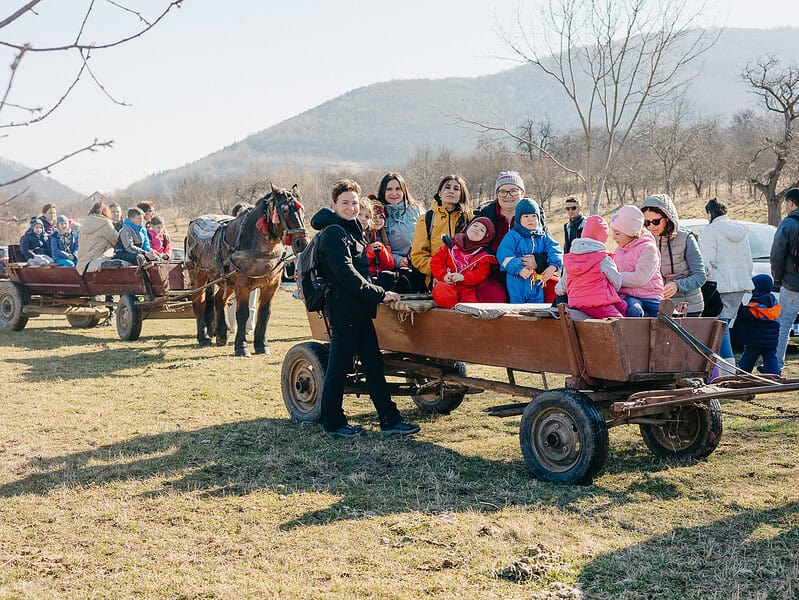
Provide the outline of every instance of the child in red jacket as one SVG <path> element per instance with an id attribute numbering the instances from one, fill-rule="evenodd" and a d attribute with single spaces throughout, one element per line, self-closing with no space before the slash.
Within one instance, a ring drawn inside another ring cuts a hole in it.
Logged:
<path id="1" fill-rule="evenodd" d="M 486 250 L 496 233 L 493 224 L 488 218 L 478 217 L 470 222 L 464 231 L 450 238 L 444 237 L 444 244 L 431 259 L 430 268 L 435 281 L 432 294 L 437 305 L 444 308 L 452 308 L 459 302 L 479 302 L 477 295 L 477 286 L 489 276 L 492 264 L 497 264 L 496 258 Z"/>

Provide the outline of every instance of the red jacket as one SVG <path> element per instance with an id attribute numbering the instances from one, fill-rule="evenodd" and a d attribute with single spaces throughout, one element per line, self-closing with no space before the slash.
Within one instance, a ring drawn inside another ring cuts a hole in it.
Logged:
<path id="1" fill-rule="evenodd" d="M 148 238 L 149 236 L 150 245 L 155 252 L 162 255 L 171 255 L 171 241 L 165 229 L 159 234 L 153 229 L 147 227 Z"/>
<path id="2" fill-rule="evenodd" d="M 573 308 L 589 308 L 614 304 L 619 302 L 620 298 L 613 285 L 601 271 L 600 266 L 603 259 L 607 256 L 613 256 L 609 253 L 599 251 L 580 254 L 570 253 L 563 256 L 564 267 L 567 275 L 566 282 L 568 301 L 569 306 Z"/>
<path id="3" fill-rule="evenodd" d="M 431 259 L 430 266 L 433 277 L 439 281 L 443 281 L 445 276 L 449 272 L 458 272 L 464 276 L 464 280 L 456 285 L 477 286 L 489 276 L 492 264 L 497 264 L 496 258 L 488 253 L 484 248 L 472 254 L 466 254 L 456 246 L 450 247 L 443 245 Z"/>
<path id="4" fill-rule="evenodd" d="M 381 250 L 376 253 L 371 247 L 371 243 L 367 243 L 365 250 L 369 267 L 370 276 L 375 277 L 380 272 L 393 270 L 395 267 L 395 260 L 392 254 L 389 246 L 383 245 Z"/>

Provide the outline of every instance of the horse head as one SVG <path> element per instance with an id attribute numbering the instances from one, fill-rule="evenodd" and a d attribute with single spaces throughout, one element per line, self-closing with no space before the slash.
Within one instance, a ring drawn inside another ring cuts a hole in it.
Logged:
<path id="1" fill-rule="evenodd" d="M 307 234 L 303 220 L 304 208 L 301 202 L 301 198 L 296 183 L 289 190 L 276 188 L 270 181 L 271 193 L 265 197 L 264 202 L 268 197 L 271 204 L 271 225 L 282 232 L 281 237 L 287 238 L 295 255 L 299 254 L 308 245 Z"/>

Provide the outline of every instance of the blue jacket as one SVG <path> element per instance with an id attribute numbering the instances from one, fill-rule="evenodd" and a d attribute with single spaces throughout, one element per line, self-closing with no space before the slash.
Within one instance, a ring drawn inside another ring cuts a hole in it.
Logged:
<path id="1" fill-rule="evenodd" d="M 544 302 L 543 293 L 543 287 L 540 282 L 533 279 L 525 279 L 517 275 L 524 267 L 520 257 L 530 254 L 546 254 L 548 264 L 562 269 L 562 254 L 559 244 L 547 233 L 526 237 L 511 229 L 505 236 L 499 246 L 496 254 L 501 270 L 508 273 L 507 286 L 510 303 L 540 303 Z"/>
<path id="2" fill-rule="evenodd" d="M 740 305 L 734 326 L 737 341 L 747 346 L 754 346 L 771 349 L 776 349 L 779 335 L 779 318 L 781 310 L 781 306 L 775 297 L 770 292 L 760 295 L 753 295 L 748 305 Z"/>
<path id="3" fill-rule="evenodd" d="M 50 237 L 50 255 L 54 260 L 63 259 L 69 259 L 68 253 L 76 256 L 78 247 L 77 238 L 73 232 L 69 231 L 68 243 L 65 247 L 64 242 L 58 230 L 52 235 Z"/>
<path id="4" fill-rule="evenodd" d="M 400 259 L 409 257 L 417 222 L 422 211 L 417 206 L 404 202 L 398 205 L 386 204 L 385 209 L 386 216 L 385 227 L 395 264 L 399 263 Z"/>
<path id="5" fill-rule="evenodd" d="M 43 233 L 37 235 L 32 229 L 28 229 L 20 240 L 20 248 L 26 260 L 31 258 L 35 255 L 49 255 L 50 247 L 48 240 L 47 234 Z"/>

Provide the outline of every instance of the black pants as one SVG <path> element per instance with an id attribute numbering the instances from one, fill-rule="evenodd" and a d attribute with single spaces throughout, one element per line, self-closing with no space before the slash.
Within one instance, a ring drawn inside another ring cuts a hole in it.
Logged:
<path id="1" fill-rule="evenodd" d="M 323 428 L 327 431 L 333 431 L 347 424 L 347 420 L 342 407 L 346 375 L 352 371 L 354 355 L 359 357 L 363 366 L 370 397 L 377 411 L 381 427 L 391 427 L 402 419 L 396 405 L 391 399 L 386 382 L 382 360 L 372 319 L 367 316 L 354 315 L 330 320 L 331 332 L 330 353 L 321 398 L 321 417 Z"/>
<path id="2" fill-rule="evenodd" d="M 137 263 L 137 254 L 132 253 L 122 250 L 116 250 L 114 255 L 114 259 L 120 259 L 130 263 L 135 266 Z"/>

